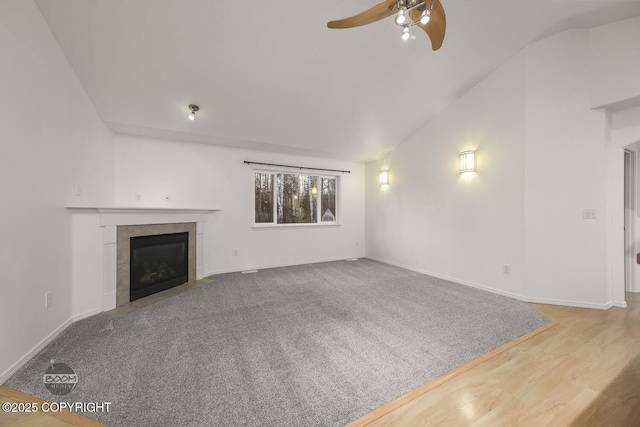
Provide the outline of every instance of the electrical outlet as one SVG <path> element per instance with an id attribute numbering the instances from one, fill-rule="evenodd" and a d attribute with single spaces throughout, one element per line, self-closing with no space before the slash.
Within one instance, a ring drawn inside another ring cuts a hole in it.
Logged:
<path id="1" fill-rule="evenodd" d="M 135 197 L 136 202 L 140 202 L 142 201 L 142 197 L 141 194 L 136 194 Z"/>
<path id="2" fill-rule="evenodd" d="M 45 295 L 45 308 L 49 308 L 52 304 L 52 292 L 47 292 Z"/>
<path id="3" fill-rule="evenodd" d="M 510 264 L 503 264 L 503 266 L 502 270 L 503 274 L 510 274 L 511 272 L 511 268 Z"/>
<path id="4" fill-rule="evenodd" d="M 165 201 L 166 203 L 170 203 L 171 201 L 171 196 L 169 195 L 165 195 Z"/>
<path id="5" fill-rule="evenodd" d="M 77 197 L 81 197 L 83 195 L 83 191 L 81 187 L 77 185 L 76 186 L 75 190 L 75 194 Z"/>
<path id="6" fill-rule="evenodd" d="M 238 256 L 238 251 L 236 248 L 233 252 L 234 257 L 235 256 Z"/>
<path id="7" fill-rule="evenodd" d="M 597 209 L 594 209 L 587 208 L 583 209 L 583 219 L 597 219 Z"/>

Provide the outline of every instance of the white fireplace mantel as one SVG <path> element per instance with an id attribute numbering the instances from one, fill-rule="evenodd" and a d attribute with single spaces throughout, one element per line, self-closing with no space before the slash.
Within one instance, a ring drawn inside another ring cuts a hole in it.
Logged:
<path id="1" fill-rule="evenodd" d="M 96 213 L 100 215 L 101 226 L 116 225 L 155 224 L 167 222 L 165 219 L 170 219 L 173 223 L 177 217 L 183 219 L 176 222 L 200 222 L 196 220 L 204 215 L 221 210 L 217 208 L 170 208 L 148 207 L 93 207 L 71 206 L 64 206 L 73 212 L 82 213 Z M 129 221 L 145 221 L 143 222 L 131 222 Z"/>
<path id="2" fill-rule="evenodd" d="M 214 208 L 168 208 L 146 207 L 101 207 L 65 206 L 75 218 L 72 222 L 74 267 L 73 266 L 74 312 L 75 317 L 82 317 L 102 311 L 107 311 L 116 307 L 117 235 L 117 227 L 127 225 L 166 224 L 173 223 L 196 223 L 196 280 L 204 278 L 204 234 L 207 217 L 221 209 Z M 91 271 L 85 266 L 88 260 L 91 265 L 90 254 L 94 254 L 92 263 L 96 268 Z M 95 273 L 99 263 L 102 272 Z M 96 274 L 101 276 L 101 280 L 97 280 Z"/>

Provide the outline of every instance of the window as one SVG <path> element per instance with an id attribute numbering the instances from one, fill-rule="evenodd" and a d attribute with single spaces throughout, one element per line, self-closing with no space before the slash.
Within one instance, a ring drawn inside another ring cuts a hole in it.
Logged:
<path id="1" fill-rule="evenodd" d="M 337 186 L 338 178 L 315 175 L 271 172 L 255 172 L 254 176 L 255 180 L 255 211 L 254 220 L 256 224 L 324 224 L 337 223 Z"/>
<path id="2" fill-rule="evenodd" d="M 254 221 L 257 223 L 266 223 L 273 222 L 273 187 L 273 174 L 257 173 L 255 175 L 255 217 Z"/>
<path id="3" fill-rule="evenodd" d="M 321 221 L 326 222 L 333 222 L 337 221 L 336 204 L 336 186 L 337 178 L 320 178 L 321 184 Z"/>

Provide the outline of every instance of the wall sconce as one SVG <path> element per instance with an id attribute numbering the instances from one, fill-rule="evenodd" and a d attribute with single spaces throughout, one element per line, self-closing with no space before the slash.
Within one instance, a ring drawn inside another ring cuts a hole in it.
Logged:
<path id="1" fill-rule="evenodd" d="M 475 150 L 465 151 L 460 153 L 460 173 L 475 172 L 476 168 L 475 161 Z"/>
<path id="2" fill-rule="evenodd" d="M 389 184 L 389 179 L 388 170 L 381 170 L 380 173 L 380 185 L 383 186 L 388 186 Z"/>

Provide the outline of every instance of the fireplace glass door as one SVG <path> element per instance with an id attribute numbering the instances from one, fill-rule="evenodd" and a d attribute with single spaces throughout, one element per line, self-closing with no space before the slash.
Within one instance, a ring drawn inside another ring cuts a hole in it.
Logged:
<path id="1" fill-rule="evenodd" d="M 184 283 L 188 282 L 188 254 L 189 232 L 135 237 L 130 237 L 130 302 Z"/>

